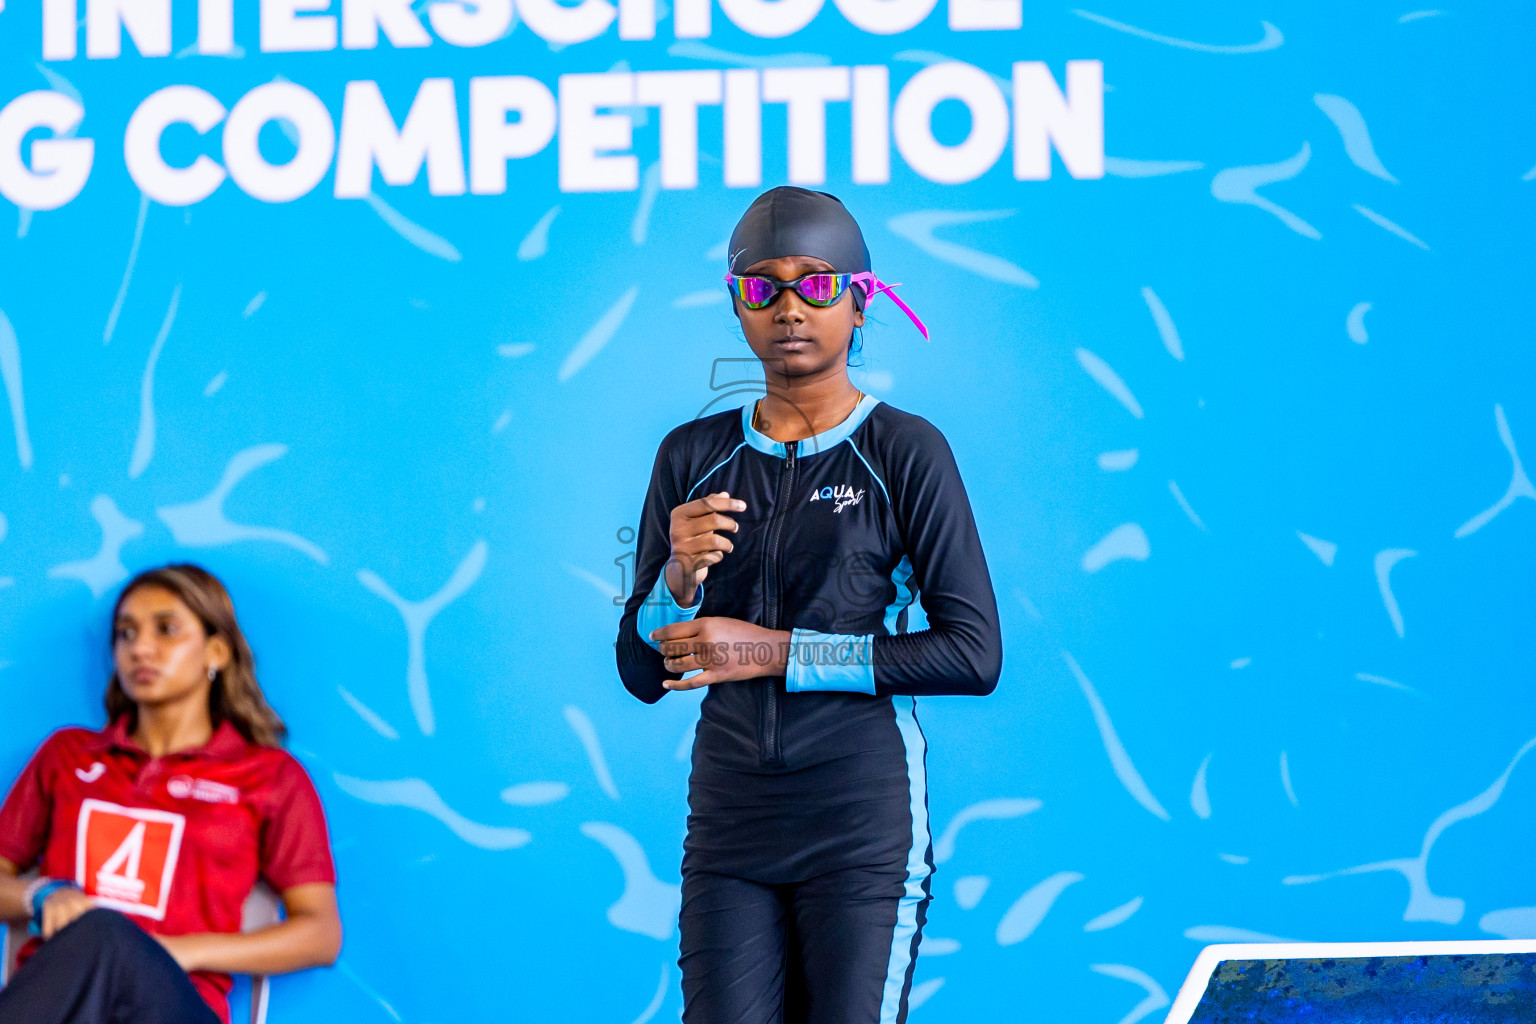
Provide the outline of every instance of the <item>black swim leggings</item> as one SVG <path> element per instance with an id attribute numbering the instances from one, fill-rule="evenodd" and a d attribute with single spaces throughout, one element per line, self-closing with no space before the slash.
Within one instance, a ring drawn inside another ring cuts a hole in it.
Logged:
<path id="1" fill-rule="evenodd" d="M 794 885 L 766 885 L 731 876 L 695 871 L 684 873 L 680 925 L 685 1024 L 898 1024 L 905 1021 L 913 969 L 929 897 L 903 904 L 903 875 L 861 869 L 834 872 Z"/>
<path id="2" fill-rule="evenodd" d="M 155 939 L 122 914 L 99 908 L 87 912 L 43 944 L 0 992 L 0 1024 L 220 1024 L 218 1017 L 198 993 L 187 974 Z"/>

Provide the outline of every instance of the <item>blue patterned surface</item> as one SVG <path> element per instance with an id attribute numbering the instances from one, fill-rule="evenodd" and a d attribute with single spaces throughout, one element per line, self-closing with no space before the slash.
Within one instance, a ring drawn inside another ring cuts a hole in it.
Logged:
<path id="1" fill-rule="evenodd" d="M 78 90 L 98 163 L 82 196 L 54 212 L 0 211 L 0 358 L 12 414 L 0 421 L 0 775 L 10 777 L 51 727 L 99 720 L 107 607 L 126 573 L 173 559 L 197 558 L 228 581 L 259 657 L 262 680 L 328 804 L 348 940 L 338 969 L 277 980 L 273 1021 L 668 1020 L 679 1011 L 674 922 L 693 696 L 641 707 L 619 687 L 610 652 L 632 528 L 659 438 L 731 390 L 711 390 L 714 360 L 746 357 L 719 283 L 728 231 L 754 192 L 721 187 L 719 118 L 701 118 L 701 187 L 659 190 L 654 116 L 635 130 L 643 187 L 627 194 L 559 194 L 553 147 L 518 166 L 506 197 L 430 197 L 424 181 L 343 202 L 329 188 L 271 207 L 226 186 L 186 211 L 143 202 L 122 166 L 121 132 L 136 102 L 164 84 L 193 82 L 226 102 L 282 74 L 338 107 L 345 80 L 372 77 L 402 109 L 423 77 L 643 69 L 762 63 L 764 57 L 889 63 L 894 85 L 943 54 L 1006 76 L 1013 60 L 1104 61 L 1107 177 L 1015 182 L 1006 160 L 972 184 L 933 185 L 894 161 L 889 186 L 850 185 L 845 105 L 829 113 L 829 182 L 863 223 L 875 261 L 934 331 L 926 346 L 887 303 L 865 335 L 859 386 L 940 426 L 957 452 L 987 549 L 1004 621 L 1005 675 L 993 698 L 922 701 L 939 872 L 913 999 L 915 1021 L 1157 1019 L 1202 943 L 1238 939 L 1369 940 L 1536 936 L 1529 854 L 1536 835 L 1536 493 L 1520 458 L 1535 458 L 1536 130 L 1531 11 L 1510 4 L 1421 11 L 1406 4 L 1026 7 L 1018 33 L 949 33 L 941 18 L 895 37 L 860 36 L 829 6 L 811 28 L 777 42 L 749 38 L 721 20 L 707 42 L 593 40 L 555 52 L 521 27 L 492 47 L 202 58 L 39 63 L 37 3 L 12 0 L 0 15 L 0 102 L 34 89 Z M 785 174 L 782 110 L 764 115 L 766 183 Z M 190 161 L 195 139 L 184 128 L 165 148 Z"/>
<path id="2" fill-rule="evenodd" d="M 1249 1024 L 1253 1022 L 1307 1021 L 1311 1024 L 1523 1024 L 1536 1016 L 1536 954 L 1494 954 L 1490 955 L 1439 955 L 1281 960 L 1236 960 L 1223 962 L 1216 968 L 1190 1024 Z"/>

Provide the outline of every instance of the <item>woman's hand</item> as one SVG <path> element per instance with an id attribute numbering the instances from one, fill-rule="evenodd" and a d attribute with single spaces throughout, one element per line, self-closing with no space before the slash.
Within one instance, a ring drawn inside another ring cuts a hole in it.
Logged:
<path id="1" fill-rule="evenodd" d="M 271 975 L 334 964 L 341 946 L 341 927 L 336 905 L 334 886 L 328 883 L 304 883 L 281 891 L 286 917 L 277 923 L 246 933 L 198 933 L 169 936 L 154 936 L 184 970 Z"/>
<path id="2" fill-rule="evenodd" d="M 200 969 L 196 956 L 199 935 L 178 935 L 172 936 L 156 934 L 152 935 L 170 954 L 183 971 L 190 972 Z"/>
<path id="3" fill-rule="evenodd" d="M 95 907 L 94 901 L 82 891 L 71 886 L 60 888 L 49 894 L 43 905 L 42 938 L 46 941 L 80 917 Z"/>
<path id="4" fill-rule="evenodd" d="M 662 684 L 668 690 L 687 690 L 724 682 L 785 674 L 791 633 L 784 630 L 770 630 L 738 619 L 719 616 L 708 616 L 666 625 L 652 632 L 651 639 L 660 643 L 667 671 L 681 673 L 701 669 L 700 673 L 687 679 L 667 680 Z"/>
<path id="5" fill-rule="evenodd" d="M 724 513 L 745 511 L 745 501 L 731 498 L 728 492 L 716 492 L 675 507 L 671 513 L 669 534 L 671 554 L 664 570 L 668 588 L 679 607 L 690 607 L 694 604 L 698 587 L 706 577 L 709 567 L 721 561 L 733 548 L 732 542 L 721 531 L 737 532 L 737 521 Z"/>

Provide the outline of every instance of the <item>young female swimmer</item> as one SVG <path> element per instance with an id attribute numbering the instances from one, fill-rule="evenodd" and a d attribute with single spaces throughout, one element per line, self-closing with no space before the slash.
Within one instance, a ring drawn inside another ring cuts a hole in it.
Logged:
<path id="1" fill-rule="evenodd" d="M 44 741 L 0 807 L 0 921 L 31 918 L 35 938 L 22 951 L 24 962 L 0 993 L 0 1024 L 228 1024 L 229 972 L 275 974 L 335 962 L 341 939 L 331 854 L 321 803 L 302 766 L 280 747 L 286 729 L 257 686 L 251 654 L 226 591 L 216 578 L 194 565 L 174 565 L 141 573 L 126 585 L 113 610 L 111 651 L 114 668 L 105 699 L 109 723 L 103 731 L 63 728 Z M 259 877 L 279 892 L 287 919 L 262 930 L 241 934 L 243 904 Z M 36 865 L 40 874 L 30 884 L 17 879 L 18 871 Z"/>
<path id="2" fill-rule="evenodd" d="M 1000 675 L 1001 646 L 996 605 L 974 520 L 951 452 L 937 428 L 857 391 L 846 374 L 849 349 L 868 302 L 888 287 L 872 274 L 863 237 L 850 213 L 831 195 L 784 186 L 765 193 L 752 204 L 732 234 L 727 282 L 747 342 L 763 365 L 768 393 L 759 401 L 677 427 L 660 446 L 642 514 L 634 590 L 626 605 L 617 646 L 620 675 L 634 696 L 653 703 L 669 690 L 708 687 L 694 741 L 680 918 L 684 1019 L 689 1024 L 870 1024 L 903 1021 L 933 872 L 918 695 L 990 694 Z"/>

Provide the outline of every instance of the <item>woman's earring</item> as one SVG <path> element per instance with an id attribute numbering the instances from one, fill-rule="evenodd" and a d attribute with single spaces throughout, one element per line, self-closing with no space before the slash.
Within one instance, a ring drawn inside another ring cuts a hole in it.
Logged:
<path id="1" fill-rule="evenodd" d="M 215 682 L 218 671 L 214 666 L 210 665 L 207 670 L 207 677 L 210 682 Z"/>

